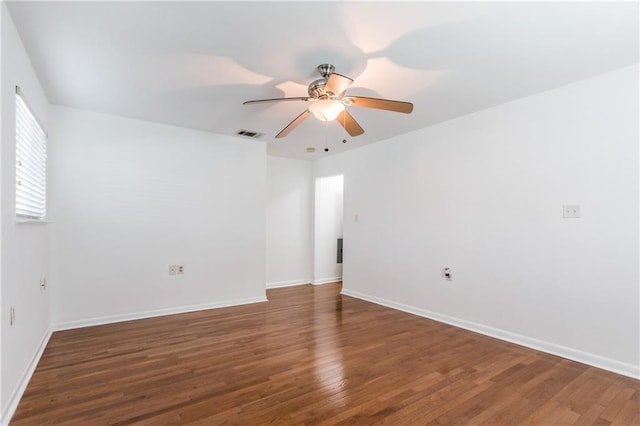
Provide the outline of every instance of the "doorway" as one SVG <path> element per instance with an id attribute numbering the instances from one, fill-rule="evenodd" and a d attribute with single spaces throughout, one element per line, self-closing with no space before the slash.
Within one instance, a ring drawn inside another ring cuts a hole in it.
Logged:
<path id="1" fill-rule="evenodd" d="M 343 175 L 333 176 L 316 178 L 315 185 L 314 232 L 314 259 L 313 284 L 322 284 L 332 282 L 342 281 L 343 264 L 338 262 L 338 240 L 343 238 Z"/>

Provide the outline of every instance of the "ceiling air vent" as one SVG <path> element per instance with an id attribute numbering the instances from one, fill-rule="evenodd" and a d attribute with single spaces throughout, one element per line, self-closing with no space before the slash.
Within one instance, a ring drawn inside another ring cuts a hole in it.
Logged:
<path id="1" fill-rule="evenodd" d="M 243 136 L 251 138 L 259 138 L 264 134 L 262 133 L 253 131 L 245 130 L 239 130 L 237 133 L 237 135 Z"/>

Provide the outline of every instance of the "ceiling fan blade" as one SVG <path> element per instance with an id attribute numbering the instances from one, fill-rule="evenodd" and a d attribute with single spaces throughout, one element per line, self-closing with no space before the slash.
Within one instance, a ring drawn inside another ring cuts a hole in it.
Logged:
<path id="1" fill-rule="evenodd" d="M 349 134 L 351 136 L 356 136 L 360 135 L 364 133 L 364 129 L 360 126 L 350 113 L 345 110 L 340 113 L 336 119 L 336 121 L 340 123 L 345 129 Z"/>
<path id="2" fill-rule="evenodd" d="M 292 121 L 281 131 L 276 135 L 276 138 L 282 138 L 286 136 L 293 130 L 303 121 L 310 115 L 310 111 L 307 109 Z"/>
<path id="3" fill-rule="evenodd" d="M 351 78 L 335 73 L 329 75 L 325 88 L 325 92 L 331 92 L 337 96 L 341 95 L 353 82 Z"/>
<path id="4" fill-rule="evenodd" d="M 352 96 L 348 96 L 352 101 L 351 105 L 357 107 L 372 108 L 404 113 L 412 113 L 414 104 L 407 102 L 366 97 Z"/>
<path id="5" fill-rule="evenodd" d="M 252 100 L 243 102 L 243 105 L 261 103 L 275 102 L 286 101 L 307 101 L 311 98 L 307 97 L 292 97 L 288 98 L 276 98 L 270 99 Z"/>

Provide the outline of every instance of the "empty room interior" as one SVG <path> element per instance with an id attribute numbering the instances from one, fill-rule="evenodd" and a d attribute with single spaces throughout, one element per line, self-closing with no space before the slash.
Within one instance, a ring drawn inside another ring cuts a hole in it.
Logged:
<path id="1" fill-rule="evenodd" d="M 337 2 L 1 1 L 0 94 L 0 403 L 2 424 L 505 424 L 640 424 L 639 2 Z"/>

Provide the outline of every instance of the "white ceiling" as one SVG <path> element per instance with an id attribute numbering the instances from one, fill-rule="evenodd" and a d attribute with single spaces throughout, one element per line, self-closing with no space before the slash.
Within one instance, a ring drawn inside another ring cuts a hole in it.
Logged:
<path id="1" fill-rule="evenodd" d="M 588 2 L 244 2 L 6 2 L 51 103 L 231 135 L 242 129 L 262 132 L 270 154 L 300 158 L 324 157 L 325 142 L 333 153 L 371 143 L 638 62 L 638 2 Z M 285 138 L 276 140 L 274 136 L 309 105 L 299 102 L 242 106 L 244 100 L 289 96 L 306 96 L 307 84 L 319 77 L 314 68 L 321 63 L 333 63 L 337 71 L 356 80 L 347 94 L 411 101 L 415 106 L 412 115 L 353 107 L 349 110 L 366 131 L 363 135 L 351 139 L 336 122 L 327 125 L 311 117 Z M 310 145 L 319 149 L 314 155 L 303 150 Z"/>

